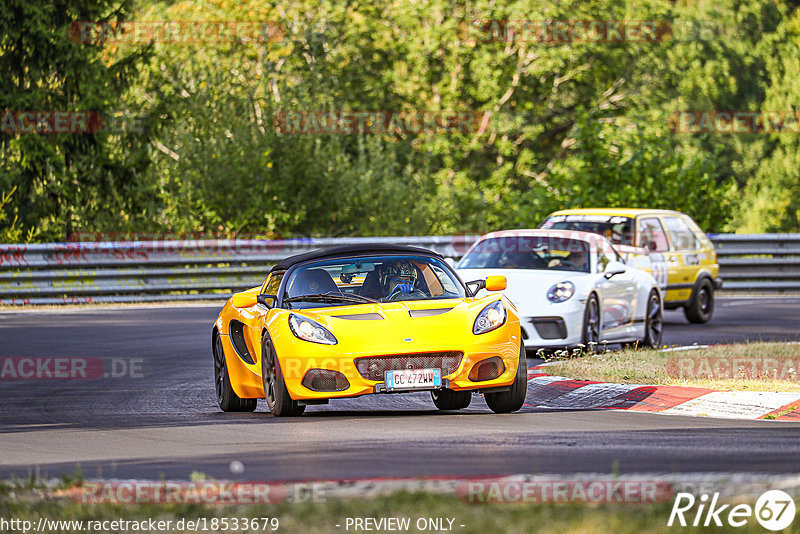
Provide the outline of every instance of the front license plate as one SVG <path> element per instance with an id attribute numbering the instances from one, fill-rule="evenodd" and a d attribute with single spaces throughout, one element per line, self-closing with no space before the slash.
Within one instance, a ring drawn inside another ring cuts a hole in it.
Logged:
<path id="1" fill-rule="evenodd" d="M 386 371 L 385 375 L 386 383 L 387 390 L 398 389 L 432 389 L 441 387 L 441 369 L 405 369 L 401 370 Z"/>

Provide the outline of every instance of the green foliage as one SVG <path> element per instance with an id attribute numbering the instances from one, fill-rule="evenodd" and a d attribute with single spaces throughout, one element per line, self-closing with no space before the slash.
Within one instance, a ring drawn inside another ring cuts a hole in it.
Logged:
<path id="1" fill-rule="evenodd" d="M 9 208 L 25 231 L 35 228 L 43 240 L 64 239 L 73 231 L 122 229 L 128 221 L 137 225 L 147 221 L 146 206 L 152 200 L 144 171 L 148 162 L 145 136 L 126 134 L 22 133 L 4 130 L 0 135 L 0 190 L 18 189 Z M 107 0 L 89 0 L 73 3 L 21 0 L 7 0 L 0 12 L 0 110 L 44 112 L 93 111 L 106 114 L 119 109 L 121 96 L 137 75 L 138 68 L 146 56 L 146 51 L 135 50 L 116 60 L 109 60 L 108 51 L 100 45 L 86 45 L 70 38 L 68 31 L 73 21 L 93 21 L 112 16 L 126 18 L 130 3 Z"/>
<path id="2" fill-rule="evenodd" d="M 797 134 L 783 133 L 770 136 L 769 150 L 765 150 L 754 171 L 754 177 L 746 184 L 744 200 L 739 207 L 739 226 L 743 231 L 756 232 L 800 232 L 800 167 L 798 157 L 800 153 L 800 139 Z M 800 12 L 795 12 L 781 23 L 771 40 L 772 50 L 766 60 L 766 71 L 770 77 L 764 100 L 763 109 L 770 111 L 798 112 L 800 108 L 800 85 L 797 80 L 797 74 L 800 70 L 800 49 L 797 44 L 800 39 Z M 800 117 L 795 116 L 795 120 L 800 124 Z"/>
<path id="3" fill-rule="evenodd" d="M 22 229 L 17 226 L 18 220 L 16 216 L 10 220 L 5 208 L 10 202 L 12 196 L 16 189 L 15 186 L 10 192 L 0 194 L 0 243 L 18 243 L 22 242 L 29 243 L 35 239 L 37 232 L 33 229 L 30 230 L 24 235 Z"/>
<path id="4" fill-rule="evenodd" d="M 796 136 L 682 134 L 671 131 L 669 114 L 684 110 L 792 110 L 798 105 L 798 16 L 791 4 L 769 0 L 722 0 L 712 3 L 521 0 L 490 1 L 362 2 L 235 0 L 143 2 L 135 14 L 106 0 L 92 0 L 79 8 L 13 0 L 9 8 L 0 10 L 0 66 L 11 75 L 0 81 L 0 109 L 131 109 L 151 119 L 146 132 L 117 135 L 49 136 L 1 134 L 0 191 L 20 186 L 8 208 L 24 228 L 41 228 L 40 239 L 55 239 L 75 231 L 168 231 L 266 235 L 387 235 L 480 232 L 506 227 L 535 226 L 553 209 L 577 206 L 661 207 L 688 211 L 705 230 L 800 231 Z M 271 21 L 283 27 L 282 38 L 261 42 L 156 43 L 144 50 L 110 41 L 98 47 L 73 43 L 63 33 L 70 20 L 114 19 Z M 480 129 L 457 133 L 331 134 L 285 134 L 272 126 L 275 113 L 293 111 L 466 111 L 488 119 Z M 535 39 L 492 39 L 476 20 L 663 21 L 675 30 L 658 41 L 607 41 L 545 42 Z"/>
<path id="5" fill-rule="evenodd" d="M 554 165 L 548 177 L 548 184 L 552 189 L 553 210 L 558 209 L 596 206 L 600 201 L 604 206 L 616 207 L 675 209 L 689 214 L 705 231 L 721 231 L 720 223 L 730 217 L 731 182 L 715 183 L 715 160 L 704 153 L 690 154 L 675 150 L 676 143 L 673 135 L 650 131 L 624 121 L 608 122 L 583 120 L 578 123 L 568 139 L 572 147 Z"/>

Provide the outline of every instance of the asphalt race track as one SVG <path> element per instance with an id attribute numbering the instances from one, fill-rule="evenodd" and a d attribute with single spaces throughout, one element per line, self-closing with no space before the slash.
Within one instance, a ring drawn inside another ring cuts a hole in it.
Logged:
<path id="1" fill-rule="evenodd" d="M 197 306 L 172 308 L 102 308 L 0 313 L 0 358 L 57 356 L 99 358 L 120 375 L 134 367 L 136 376 L 82 380 L 0 380 L 0 477 L 37 473 L 44 475 L 72 474 L 79 468 L 88 477 L 185 479 L 195 470 L 223 479 L 268 480 L 302 480 L 435 475 L 468 476 L 526 473 L 800 473 L 800 424 L 697 418 L 614 411 L 548 411 L 525 408 L 521 414 L 492 415 L 479 397 L 461 414 L 439 414 L 427 393 L 362 397 L 309 408 L 303 418 L 277 419 L 266 413 L 262 403 L 253 414 L 226 414 L 219 411 L 214 398 L 209 330 L 220 306 Z M 666 313 L 664 343 L 677 345 L 728 343 L 749 340 L 800 340 L 800 297 L 768 299 L 719 299 L 714 317 L 709 325 L 689 325 L 680 311 Z M 228 466 L 233 459 L 244 463 L 244 473 L 232 474 Z"/>

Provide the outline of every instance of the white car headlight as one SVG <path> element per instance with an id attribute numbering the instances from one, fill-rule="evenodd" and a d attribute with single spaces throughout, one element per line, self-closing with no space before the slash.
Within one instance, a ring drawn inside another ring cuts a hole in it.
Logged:
<path id="1" fill-rule="evenodd" d="M 575 287 L 573 283 L 568 281 L 560 282 L 554 285 L 548 290 L 547 295 L 548 300 L 557 303 L 566 301 L 574 295 L 575 291 Z"/>
<path id="2" fill-rule="evenodd" d="M 482 334 L 498 328 L 505 323 L 507 316 L 506 308 L 500 299 L 486 306 L 478 315 L 474 323 L 473 330 L 473 334 Z"/>
<path id="3" fill-rule="evenodd" d="M 330 331 L 318 323 L 310 319 L 298 315 L 292 314 L 288 320 L 289 326 L 293 334 L 298 338 L 311 342 L 329 345 L 333 345 L 337 344 L 337 340 Z"/>

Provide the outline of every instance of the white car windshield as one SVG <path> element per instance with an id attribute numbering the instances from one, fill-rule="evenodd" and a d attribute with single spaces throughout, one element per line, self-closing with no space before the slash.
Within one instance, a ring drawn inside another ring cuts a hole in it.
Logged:
<path id="1" fill-rule="evenodd" d="M 549 236 L 505 236 L 483 240 L 467 253 L 458 265 L 459 269 L 484 269 L 489 268 L 568 271 L 590 273 L 590 248 L 588 243 L 583 240 Z"/>

